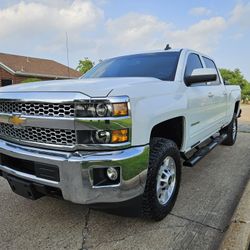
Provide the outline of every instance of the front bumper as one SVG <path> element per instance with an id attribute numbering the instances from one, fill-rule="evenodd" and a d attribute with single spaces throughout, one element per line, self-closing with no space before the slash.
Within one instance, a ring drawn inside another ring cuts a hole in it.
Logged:
<path id="1" fill-rule="evenodd" d="M 42 178 L 13 169 L 9 166 L 0 165 L 0 171 L 22 179 L 43 185 L 60 189 L 64 199 L 75 203 L 84 204 L 109 203 L 123 202 L 134 198 L 142 194 L 145 186 L 149 156 L 149 146 L 133 147 L 117 151 L 99 152 L 63 152 L 23 146 L 5 141 L 0 139 L 0 153 L 15 158 L 47 164 L 53 164 L 59 168 L 60 181 L 54 181 Z M 114 186 L 94 187 L 91 172 L 92 168 L 111 167 L 120 167 L 121 173 L 120 183 Z"/>

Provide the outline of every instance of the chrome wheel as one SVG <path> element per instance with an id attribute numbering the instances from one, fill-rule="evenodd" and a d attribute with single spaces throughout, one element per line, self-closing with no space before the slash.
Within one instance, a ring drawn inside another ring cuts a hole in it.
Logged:
<path id="1" fill-rule="evenodd" d="M 232 132 L 233 136 L 233 140 L 235 140 L 237 133 L 237 128 L 236 119 L 234 119 L 233 124 L 233 132 L 232 130 L 233 134 Z"/>
<path id="2" fill-rule="evenodd" d="M 161 205 L 165 205 L 169 200 L 173 194 L 176 184 L 176 166 L 175 162 L 173 158 L 169 156 L 167 156 L 164 160 L 159 170 L 157 177 L 157 190 L 156 188 L 157 196 L 158 200 Z"/>

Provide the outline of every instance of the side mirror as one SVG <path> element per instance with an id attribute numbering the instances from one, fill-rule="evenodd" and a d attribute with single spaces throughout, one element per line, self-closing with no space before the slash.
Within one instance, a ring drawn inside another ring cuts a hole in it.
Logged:
<path id="1" fill-rule="evenodd" d="M 216 81 L 217 79 L 217 71 L 215 69 L 209 68 L 200 68 L 198 69 L 194 69 L 191 75 L 185 77 L 185 83 L 189 86 L 196 83 L 200 83 Z"/>

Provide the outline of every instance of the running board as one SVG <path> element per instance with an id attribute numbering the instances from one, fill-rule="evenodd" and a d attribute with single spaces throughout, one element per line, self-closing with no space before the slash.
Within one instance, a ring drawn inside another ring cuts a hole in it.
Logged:
<path id="1" fill-rule="evenodd" d="M 207 145 L 199 149 L 198 150 L 198 151 L 193 154 L 189 159 L 185 159 L 185 162 L 184 160 L 183 165 L 188 167 L 192 167 L 204 157 L 213 149 L 218 145 L 222 143 L 227 137 L 226 133 L 221 135 L 215 138 L 213 138 L 211 142 Z"/>

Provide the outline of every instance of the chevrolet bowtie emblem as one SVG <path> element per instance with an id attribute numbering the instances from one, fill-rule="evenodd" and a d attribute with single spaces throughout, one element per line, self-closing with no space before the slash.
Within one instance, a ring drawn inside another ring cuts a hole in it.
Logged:
<path id="1" fill-rule="evenodd" d="M 9 118 L 8 123 L 13 125 L 16 126 L 20 126 L 26 122 L 26 118 L 23 118 L 19 116 L 21 115 L 13 115 Z"/>

